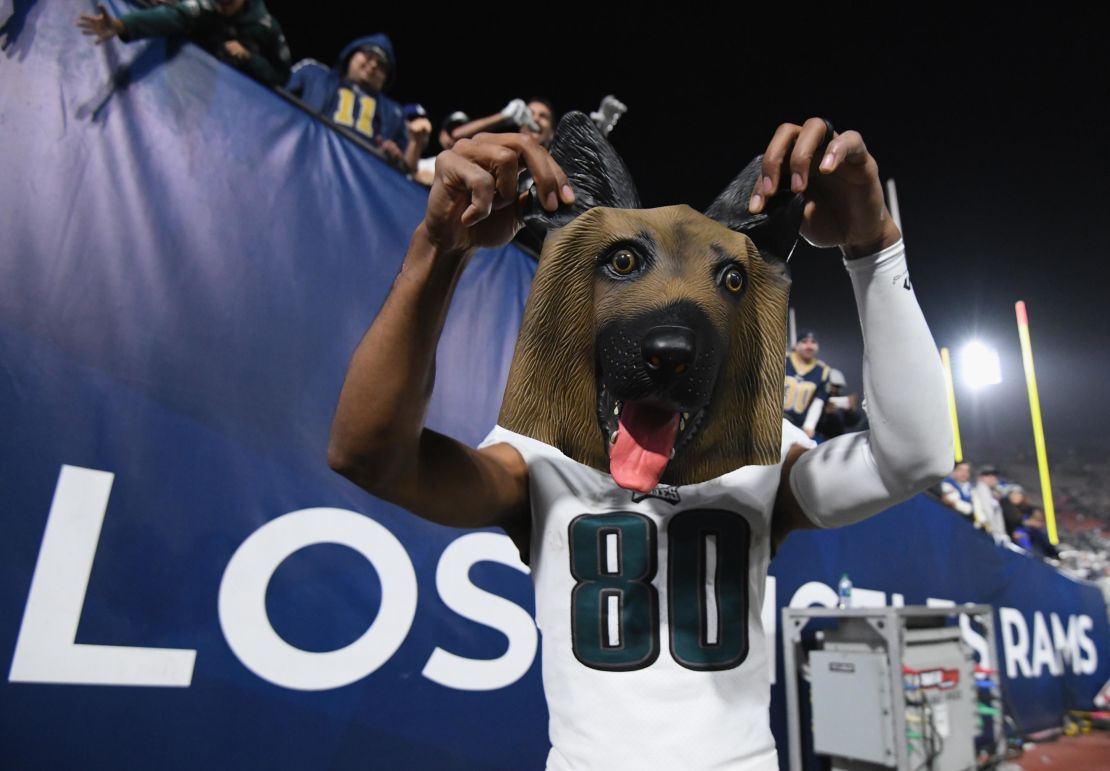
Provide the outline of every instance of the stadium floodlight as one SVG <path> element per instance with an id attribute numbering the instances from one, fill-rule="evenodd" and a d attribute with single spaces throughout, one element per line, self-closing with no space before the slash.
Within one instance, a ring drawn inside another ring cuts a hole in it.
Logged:
<path id="1" fill-rule="evenodd" d="M 999 355 L 996 350 L 977 340 L 973 340 L 965 345 L 961 351 L 960 369 L 965 384 L 976 390 L 985 386 L 998 384 L 1002 381 Z"/>

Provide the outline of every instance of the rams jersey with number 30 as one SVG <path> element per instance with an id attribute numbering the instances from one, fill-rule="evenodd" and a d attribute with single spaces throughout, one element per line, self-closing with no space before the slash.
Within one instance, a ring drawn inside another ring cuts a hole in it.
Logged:
<path id="1" fill-rule="evenodd" d="M 781 465 L 747 466 L 702 484 L 658 488 L 647 496 L 618 487 L 610 476 L 572 460 L 543 443 L 496 426 L 482 445 L 506 442 L 518 450 L 529 466 L 532 519 L 531 568 L 535 588 L 537 622 L 543 633 L 543 680 L 550 713 L 548 769 L 677 769 L 726 768 L 747 771 L 775 771 L 779 766 L 769 723 L 770 688 L 767 647 L 760 616 L 771 549 L 771 515 L 780 480 Z M 783 456 L 792 444 L 814 445 L 801 431 L 783 421 Z"/>
<path id="2" fill-rule="evenodd" d="M 784 400 L 783 405 L 784 417 L 794 425 L 801 426 L 805 423 L 807 412 L 815 397 L 827 402 L 830 367 L 819 358 L 807 364 L 800 359 L 793 352 L 787 355 L 784 382 Z"/>

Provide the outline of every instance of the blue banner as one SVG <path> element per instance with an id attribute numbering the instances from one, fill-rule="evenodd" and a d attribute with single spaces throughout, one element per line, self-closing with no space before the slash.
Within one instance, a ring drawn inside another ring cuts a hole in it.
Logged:
<path id="1" fill-rule="evenodd" d="M 975 652 L 981 666 L 999 672 L 1007 704 L 1025 733 L 1058 726 L 1067 709 L 1093 708 L 1093 698 L 1110 678 L 1110 633 L 1105 600 L 1097 586 L 1072 579 L 1022 553 L 997 546 L 990 537 L 972 528 L 962 517 L 921 495 L 864 522 L 838 530 L 791 533 L 772 563 L 764 621 L 777 627 L 783 607 L 836 606 L 838 578 L 846 572 L 852 581 L 854 606 L 988 604 L 993 607 L 997 651 L 990 651 L 979 631 L 964 624 L 964 637 Z M 781 748 L 786 744 L 781 635 L 773 696 L 773 725 Z"/>
<path id="2" fill-rule="evenodd" d="M 498 533 L 448 531 L 373 499 L 328 470 L 325 459 L 329 425 L 348 357 L 385 297 L 427 193 L 282 98 L 189 45 L 158 40 L 93 46 L 73 24 L 95 4 L 61 0 L 16 4 L 0 38 L 0 414 L 0 487 L 5 535 L 0 551 L 0 757 L 11 768 L 542 768 L 548 744 L 530 580 L 507 538 Z M 1053 723 L 1065 707 L 1086 705 L 1109 676 L 1106 608 L 1096 590 L 980 540 L 939 506 L 920 498 L 846 531 L 793 534 L 775 560 L 765 616 L 773 624 L 784 603 L 826 603 L 841 572 L 848 571 L 865 601 L 984 601 L 996 605 L 1009 695 L 1027 730 Z M 477 254 L 463 276 L 442 340 L 429 421 L 432 427 L 475 445 L 493 424 L 535 263 L 509 247 Z"/>
<path id="3" fill-rule="evenodd" d="M 422 216 L 427 193 L 287 101 L 191 46 L 155 41 L 94 46 L 73 24 L 93 3 L 55 2 L 22 7 L 16 36 L 0 56 L 0 363 L 0 417 L 5 428 L 0 457 L 5 534 L 0 561 L 0 662 L 5 675 L 0 702 L 0 754 L 6 767 L 254 768 L 521 768 L 541 766 L 546 754 L 546 712 L 539 680 L 531 585 L 506 538 L 438 528 L 373 499 L 327 469 L 326 452 L 330 421 L 348 358 L 393 282 L 411 232 Z M 465 273 L 445 330 L 431 424 L 475 445 L 494 422 L 535 260 L 510 247 L 476 255 Z"/>

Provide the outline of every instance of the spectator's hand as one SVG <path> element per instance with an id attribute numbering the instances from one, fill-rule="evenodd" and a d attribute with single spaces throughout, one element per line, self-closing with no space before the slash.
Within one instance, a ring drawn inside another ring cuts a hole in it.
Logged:
<path id="1" fill-rule="evenodd" d="M 597 111 L 591 112 L 590 116 L 604 136 L 609 135 L 622 115 L 628 110 L 627 106 L 613 95 L 606 95 L 602 100 Z"/>
<path id="2" fill-rule="evenodd" d="M 76 24 L 83 34 L 96 37 L 95 43 L 100 44 L 124 32 L 124 25 L 120 20 L 109 15 L 104 5 L 100 4 L 97 8 L 98 13 L 94 15 L 81 15 Z"/>
<path id="3" fill-rule="evenodd" d="M 764 154 L 761 184 L 756 185 L 749 206 L 752 213 L 762 212 L 765 201 L 778 190 L 787 188 L 796 193 L 805 191 L 807 200 L 800 234 L 814 246 L 840 246 L 849 257 L 874 253 L 896 242 L 902 236 L 886 208 L 876 160 L 869 153 L 860 134 L 856 130 L 834 135 L 821 157 L 816 156 L 826 133 L 826 122 L 818 118 L 811 118 L 802 126 L 786 123 L 779 126 Z"/>
<path id="4" fill-rule="evenodd" d="M 521 225 L 517 206 L 523 196 L 517 195 L 517 178 L 522 163 L 529 170 L 535 182 L 539 201 L 545 210 L 553 213 L 560 204 L 571 204 L 575 197 L 562 170 L 555 162 L 546 149 L 521 134 L 481 134 L 473 139 L 463 139 L 437 157 L 434 179 L 423 224 L 433 245 L 446 253 L 461 253 L 477 247 L 504 245 L 513 237 Z"/>
<path id="5" fill-rule="evenodd" d="M 403 163 L 404 159 L 404 154 L 394 140 L 385 140 L 377 147 L 390 161 Z"/>
<path id="6" fill-rule="evenodd" d="M 501 111 L 501 115 L 507 120 L 512 122 L 518 127 L 527 125 L 537 131 L 539 130 L 532 116 L 531 110 L 525 102 L 521 99 L 514 99 L 507 104 Z"/>
<path id="7" fill-rule="evenodd" d="M 224 43 L 224 51 L 232 60 L 238 63 L 243 63 L 248 61 L 251 55 L 249 50 L 245 48 L 242 44 L 235 40 L 229 40 Z"/>
<path id="8" fill-rule="evenodd" d="M 803 427 L 803 431 L 809 439 L 813 439 L 815 435 L 815 430 Z"/>
<path id="9" fill-rule="evenodd" d="M 408 128 L 410 137 L 410 141 L 414 141 L 423 149 L 429 143 L 432 130 L 432 125 L 429 119 L 425 117 L 418 117 L 408 122 Z"/>

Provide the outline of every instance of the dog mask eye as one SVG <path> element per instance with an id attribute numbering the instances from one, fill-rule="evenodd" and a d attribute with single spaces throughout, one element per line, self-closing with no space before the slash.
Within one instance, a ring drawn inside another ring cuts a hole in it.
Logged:
<path id="1" fill-rule="evenodd" d="M 719 280 L 719 284 L 725 288 L 728 292 L 735 294 L 740 292 L 744 284 L 744 279 L 742 271 L 737 266 L 729 266 L 721 274 Z"/>
<path id="2" fill-rule="evenodd" d="M 610 256 L 607 263 L 609 269 L 615 274 L 619 276 L 628 276 L 635 272 L 640 266 L 640 259 L 636 254 L 627 249 L 619 249 Z"/>

